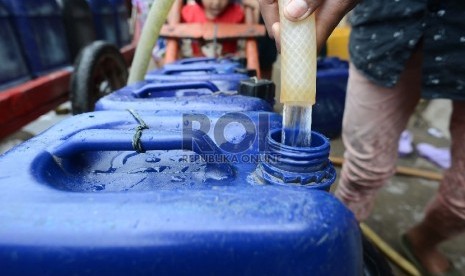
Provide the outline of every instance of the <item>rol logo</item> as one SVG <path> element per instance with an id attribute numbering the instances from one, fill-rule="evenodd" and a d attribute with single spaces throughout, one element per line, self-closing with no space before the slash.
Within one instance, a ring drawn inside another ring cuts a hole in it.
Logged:
<path id="1" fill-rule="evenodd" d="M 218 148 L 224 154 L 241 154 L 251 150 L 256 153 L 265 151 L 265 137 L 269 131 L 270 127 L 270 113 L 265 112 L 255 113 L 250 117 L 244 113 L 235 112 L 233 113 L 226 113 L 218 118 L 210 119 L 206 114 L 183 114 L 183 149 L 192 149 L 194 148 L 201 149 L 203 154 L 214 154 L 218 152 Z"/>

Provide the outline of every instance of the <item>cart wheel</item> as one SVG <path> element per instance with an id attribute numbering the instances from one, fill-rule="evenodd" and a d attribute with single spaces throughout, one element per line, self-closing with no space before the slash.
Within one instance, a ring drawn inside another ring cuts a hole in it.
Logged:
<path id="1" fill-rule="evenodd" d="M 93 111 L 96 103 L 98 99 L 124 86 L 128 77 L 128 71 L 127 66 L 123 57 L 119 50 L 113 45 L 103 41 L 96 41 L 82 49 L 75 63 L 75 70 L 71 77 L 70 98 L 73 114 L 78 114 Z"/>

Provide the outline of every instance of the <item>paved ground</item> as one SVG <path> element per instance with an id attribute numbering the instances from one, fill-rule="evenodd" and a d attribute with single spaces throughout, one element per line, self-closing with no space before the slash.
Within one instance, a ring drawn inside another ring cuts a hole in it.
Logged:
<path id="1" fill-rule="evenodd" d="M 423 216 L 423 208 L 428 201 L 432 198 L 438 186 L 438 182 L 414 177 L 409 177 L 396 175 L 384 189 L 379 193 L 374 211 L 371 217 L 366 222 L 376 233 L 398 251 L 400 250 L 399 236 L 410 227 L 421 220 Z M 446 243 L 441 247 L 459 269 L 465 276 L 465 235 L 463 235 Z M 429 171 L 442 172 L 437 167 L 414 153 L 414 154 L 408 157 L 399 159 L 399 165 L 417 168 Z M 428 135 L 425 126 L 416 126 L 412 123 L 409 128 L 415 135 L 414 143 L 425 142 L 433 143 L 439 146 L 445 146 L 449 143 L 447 139 L 439 139 Z M 343 150 L 342 140 L 337 139 L 332 141 L 332 147 L 331 154 L 335 156 L 342 156 Z M 399 271 L 396 267 L 392 267 L 396 275 L 407 275 Z"/>
<path id="2" fill-rule="evenodd" d="M 65 114 L 58 115 L 56 111 L 51 111 L 43 115 L 33 122 L 25 126 L 24 128 L 10 136 L 0 141 L 0 154 L 3 153 L 14 146 L 40 133 L 56 123 L 66 118 L 72 116 L 67 112 L 70 107 L 70 103 L 66 103 L 59 107 L 60 112 Z"/>

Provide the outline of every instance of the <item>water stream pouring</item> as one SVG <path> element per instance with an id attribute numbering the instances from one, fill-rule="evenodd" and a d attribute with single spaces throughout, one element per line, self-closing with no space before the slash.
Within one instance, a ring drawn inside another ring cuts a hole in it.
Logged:
<path id="1" fill-rule="evenodd" d="M 309 147 L 311 142 L 312 105 L 315 103 L 316 83 L 316 51 L 315 18 L 314 14 L 305 19 L 298 22 L 292 22 L 285 18 L 283 12 L 285 6 L 290 0 L 279 0 L 280 22 L 281 60 L 281 91 L 280 102 L 284 104 L 283 113 L 283 122 L 282 143 L 289 146 L 302 147 Z"/>

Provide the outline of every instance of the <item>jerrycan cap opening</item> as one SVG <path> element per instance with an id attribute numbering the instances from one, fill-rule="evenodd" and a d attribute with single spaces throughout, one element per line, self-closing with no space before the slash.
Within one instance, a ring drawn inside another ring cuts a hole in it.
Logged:
<path id="1" fill-rule="evenodd" d="M 336 172 L 332 164 L 329 159 L 330 145 L 329 141 L 326 137 L 319 133 L 312 131 L 311 143 L 311 147 L 295 147 L 286 145 L 281 143 L 281 129 L 274 129 L 269 132 L 266 141 L 266 149 L 262 156 L 263 161 L 258 167 L 256 172 L 267 184 L 290 185 L 300 185 L 309 188 L 329 191 L 330 186 L 333 184 L 336 178 Z"/>

